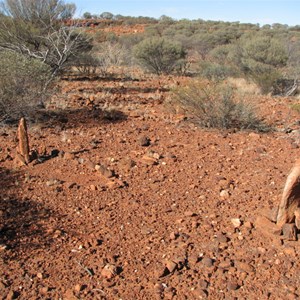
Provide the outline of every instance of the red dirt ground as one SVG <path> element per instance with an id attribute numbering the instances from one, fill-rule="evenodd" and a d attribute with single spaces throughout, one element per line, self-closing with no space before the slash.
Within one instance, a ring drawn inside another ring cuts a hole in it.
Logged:
<path id="1" fill-rule="evenodd" d="M 299 299 L 300 267 L 299 258 L 300 242 L 283 240 L 278 236 L 269 235 L 255 225 L 255 219 L 267 209 L 278 205 L 287 174 L 299 155 L 299 115 L 290 111 L 289 106 L 295 99 L 259 97 L 260 111 L 275 128 L 274 132 L 264 134 L 249 132 L 224 131 L 200 129 L 169 112 L 163 104 L 170 88 L 176 83 L 173 78 L 138 77 L 134 79 L 62 81 L 62 93 L 57 95 L 49 106 L 53 111 L 49 119 L 41 115 L 38 123 L 29 125 L 30 146 L 44 156 L 24 167 L 17 168 L 13 161 L 17 144 L 16 129 L 2 128 L 0 133 L 1 191 L 0 214 L 0 299 L 251 299 Z M 235 229 L 232 218 L 239 219 L 242 224 Z"/>

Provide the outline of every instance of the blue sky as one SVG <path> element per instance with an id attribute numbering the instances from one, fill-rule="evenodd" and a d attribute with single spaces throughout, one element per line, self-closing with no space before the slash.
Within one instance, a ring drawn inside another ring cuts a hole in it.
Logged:
<path id="1" fill-rule="evenodd" d="M 166 15 L 178 19 L 186 18 L 191 19 L 217 20 L 228 21 L 239 21 L 243 23 L 266 24 L 278 23 L 291 25 L 300 25 L 300 0 L 209 0 L 127 0 L 68 0 L 65 2 L 72 2 L 76 4 L 77 8 L 77 15 L 81 15 L 87 11 L 95 14 L 99 14 L 103 12 L 110 12 L 114 14 L 118 14 L 132 16 L 148 16 L 157 18 L 162 15 Z"/>

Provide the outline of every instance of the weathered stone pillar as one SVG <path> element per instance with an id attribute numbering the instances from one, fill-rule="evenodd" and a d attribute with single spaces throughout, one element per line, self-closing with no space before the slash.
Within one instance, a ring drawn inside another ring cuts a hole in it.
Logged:
<path id="1" fill-rule="evenodd" d="M 277 218 L 277 225 L 281 227 L 287 223 L 295 223 L 295 214 L 297 215 L 300 204 L 300 159 L 298 159 L 290 172 L 286 181 L 278 211 Z"/>
<path id="2" fill-rule="evenodd" d="M 23 118 L 21 118 L 20 122 L 19 120 L 18 133 L 18 137 L 19 143 L 18 152 L 23 158 L 26 164 L 28 164 L 30 161 L 30 157 L 29 153 L 30 151 L 29 146 L 29 142 L 27 129 L 26 120 Z"/>

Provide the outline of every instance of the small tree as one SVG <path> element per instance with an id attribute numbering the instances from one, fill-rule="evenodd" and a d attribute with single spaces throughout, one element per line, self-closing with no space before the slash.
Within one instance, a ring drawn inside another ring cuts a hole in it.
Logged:
<path id="1" fill-rule="evenodd" d="M 67 4 L 62 0 L 5 0 L 0 3 L 1 10 L 4 16 L 0 20 L 0 49 L 12 51 L 23 55 L 29 58 L 34 58 L 49 65 L 52 70 L 52 79 L 61 72 L 70 60 L 74 59 L 79 52 L 86 50 L 90 48 L 88 41 L 78 30 L 65 26 L 64 22 L 70 18 L 75 12 L 75 5 L 71 4 Z"/>
<path id="2" fill-rule="evenodd" d="M 171 42 L 163 38 L 151 38 L 142 41 L 134 47 L 134 54 L 142 66 L 151 72 L 158 74 L 169 74 L 178 68 L 182 64 L 186 57 L 186 52 L 181 44 Z"/>

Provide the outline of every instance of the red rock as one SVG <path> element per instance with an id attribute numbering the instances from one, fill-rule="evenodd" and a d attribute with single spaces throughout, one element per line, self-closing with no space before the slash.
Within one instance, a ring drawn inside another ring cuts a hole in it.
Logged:
<path id="1" fill-rule="evenodd" d="M 173 262 L 175 261 L 168 260 L 166 263 L 166 268 L 170 271 L 168 272 L 173 273 L 177 268 L 177 263 Z"/>
<path id="2" fill-rule="evenodd" d="M 297 229 L 295 225 L 296 224 L 284 224 L 282 228 L 283 238 L 288 240 L 295 241 L 297 240 Z"/>
<path id="3" fill-rule="evenodd" d="M 249 274 L 249 273 L 253 273 L 255 271 L 253 266 L 247 263 L 238 261 L 234 263 L 236 264 L 235 265 L 239 271 L 245 272 Z"/>
<path id="4" fill-rule="evenodd" d="M 238 218 L 232 218 L 231 221 L 232 225 L 233 223 L 234 228 L 239 228 L 242 224 L 241 220 Z"/>
<path id="5" fill-rule="evenodd" d="M 295 225 L 299 231 L 300 229 L 300 208 L 298 207 L 295 211 L 294 213 L 295 217 Z"/>
<path id="6" fill-rule="evenodd" d="M 156 159 L 152 157 L 150 157 L 146 155 L 144 155 L 141 160 L 142 163 L 146 165 L 150 165 L 149 166 L 158 164 L 158 163 L 157 159 Z"/>
<path id="7" fill-rule="evenodd" d="M 151 141 L 150 138 L 146 137 L 147 136 L 142 136 L 141 138 L 140 136 L 139 143 L 140 145 L 145 147 L 149 146 Z"/>
<path id="8" fill-rule="evenodd" d="M 260 231 L 265 234 L 281 235 L 282 230 L 281 229 L 281 228 L 267 218 L 263 216 L 259 216 L 256 220 L 254 225 L 256 229 Z"/>
<path id="9" fill-rule="evenodd" d="M 110 279 L 116 276 L 117 274 L 117 269 L 115 265 L 110 264 L 106 264 L 102 270 L 101 273 L 102 276 L 107 279 Z"/>
<path id="10" fill-rule="evenodd" d="M 95 165 L 95 170 L 99 171 L 104 177 L 110 178 L 114 177 L 114 172 L 111 170 L 102 165 Z"/>
<path id="11" fill-rule="evenodd" d="M 75 156 L 73 153 L 69 152 L 65 152 L 63 156 L 64 159 L 68 160 L 72 160 L 76 157 Z"/>
<path id="12" fill-rule="evenodd" d="M 300 158 L 295 163 L 286 181 L 278 211 L 277 220 L 277 225 L 281 227 L 287 223 L 293 223 L 295 218 L 295 212 L 298 207 L 300 207 Z"/>
<path id="13" fill-rule="evenodd" d="M 80 284 L 77 284 L 74 288 L 75 291 L 78 292 L 82 291 L 84 288 L 84 286 Z"/>
<path id="14" fill-rule="evenodd" d="M 236 290 L 239 288 L 239 284 L 238 286 L 237 282 L 233 281 L 229 281 L 227 284 L 227 288 L 229 291 Z"/>
<path id="15" fill-rule="evenodd" d="M 201 261 L 203 265 L 205 265 L 207 267 L 212 267 L 214 262 L 213 261 L 211 258 L 205 257 L 201 260 Z"/>

